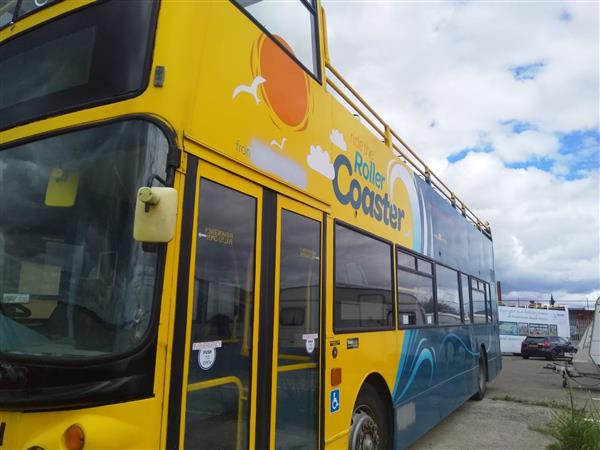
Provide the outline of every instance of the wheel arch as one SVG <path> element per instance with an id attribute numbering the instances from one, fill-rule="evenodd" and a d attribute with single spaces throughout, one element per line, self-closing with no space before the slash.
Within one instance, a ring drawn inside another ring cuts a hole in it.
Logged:
<path id="1" fill-rule="evenodd" d="M 356 394 L 355 401 L 355 406 L 360 393 L 365 385 L 368 384 L 372 386 L 377 391 L 379 399 L 382 403 L 387 413 L 389 429 L 392 434 L 392 439 L 394 432 L 394 421 L 392 397 L 390 390 L 383 376 L 377 372 L 372 372 L 366 376 Z"/>

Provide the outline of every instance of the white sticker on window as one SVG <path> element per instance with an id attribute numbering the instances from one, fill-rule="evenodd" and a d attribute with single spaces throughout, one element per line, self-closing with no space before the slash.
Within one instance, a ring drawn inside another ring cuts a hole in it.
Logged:
<path id="1" fill-rule="evenodd" d="M 314 340 L 318 339 L 318 333 L 314 333 L 312 334 L 304 334 L 302 335 L 302 339 L 306 341 L 309 340 Z"/>
<path id="2" fill-rule="evenodd" d="M 9 304 L 25 304 L 30 302 L 30 298 L 29 294 L 11 293 L 5 293 L 4 295 L 3 293 L 3 298 L 2 303 Z"/>
<path id="3" fill-rule="evenodd" d="M 305 342 L 305 346 L 307 353 L 311 354 L 314 352 L 316 345 L 316 339 L 318 339 L 318 333 L 313 333 L 311 334 L 304 334 L 303 333 L 302 338 Z"/>
<path id="4" fill-rule="evenodd" d="M 204 349 L 217 348 L 221 348 L 222 346 L 222 342 L 223 341 L 219 340 L 218 341 L 214 341 L 200 342 L 193 343 L 192 350 L 194 351 Z"/>
<path id="5" fill-rule="evenodd" d="M 222 341 L 218 341 L 200 342 L 193 343 L 192 348 L 193 351 L 198 351 L 198 363 L 200 368 L 204 370 L 209 370 L 213 366 L 216 359 L 216 349 L 222 347 Z"/>
<path id="6" fill-rule="evenodd" d="M 198 357 L 198 363 L 201 369 L 205 370 L 209 370 L 213 366 L 216 359 L 216 348 L 205 348 L 199 350 Z"/>

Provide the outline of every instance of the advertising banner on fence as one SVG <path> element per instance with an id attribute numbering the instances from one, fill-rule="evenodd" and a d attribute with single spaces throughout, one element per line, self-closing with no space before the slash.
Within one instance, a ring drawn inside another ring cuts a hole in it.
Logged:
<path id="1" fill-rule="evenodd" d="M 508 306 L 498 306 L 501 350 L 504 353 L 520 353 L 521 343 L 526 336 L 560 336 L 566 339 L 570 339 L 570 335 L 569 316 L 568 309 L 562 310 L 510 307 Z"/>

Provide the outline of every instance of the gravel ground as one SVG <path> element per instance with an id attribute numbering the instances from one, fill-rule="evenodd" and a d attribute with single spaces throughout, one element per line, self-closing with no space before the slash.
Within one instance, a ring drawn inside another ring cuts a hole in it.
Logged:
<path id="1" fill-rule="evenodd" d="M 554 409 L 545 405 L 555 402 L 563 403 L 567 401 L 567 391 L 563 389 L 561 377 L 545 367 L 547 362 L 540 359 L 525 360 L 514 356 L 504 356 L 503 361 L 503 370 L 499 376 L 489 384 L 485 400 L 478 402 L 469 400 L 441 423 L 410 447 L 411 450 L 424 449 L 500 449 L 504 450 L 543 449 L 553 440 L 535 429 L 547 423 L 551 419 Z M 593 402 L 600 408 L 600 386 L 590 390 L 578 386 L 574 382 L 572 392 L 576 404 L 581 406 L 587 401 Z"/>

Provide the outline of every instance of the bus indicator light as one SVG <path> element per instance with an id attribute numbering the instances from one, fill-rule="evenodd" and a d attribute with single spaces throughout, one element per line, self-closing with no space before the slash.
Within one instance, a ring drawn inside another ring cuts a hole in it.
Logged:
<path id="1" fill-rule="evenodd" d="M 331 371 L 331 385 L 334 386 L 340 385 L 342 380 L 342 372 L 341 368 L 332 368 Z"/>
<path id="2" fill-rule="evenodd" d="M 81 450 L 84 446 L 85 440 L 85 436 L 83 431 L 81 427 L 76 424 L 72 424 L 65 432 L 65 444 L 68 450 Z"/>

